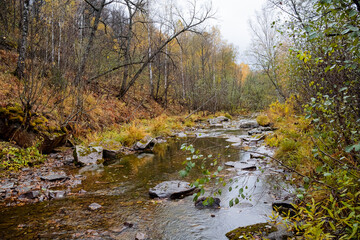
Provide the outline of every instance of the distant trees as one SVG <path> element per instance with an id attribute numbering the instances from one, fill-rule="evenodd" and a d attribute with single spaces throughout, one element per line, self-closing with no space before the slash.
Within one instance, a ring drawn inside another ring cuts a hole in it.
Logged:
<path id="1" fill-rule="evenodd" d="M 278 96 L 278 100 L 282 102 L 286 100 L 287 96 L 285 88 L 285 84 L 283 81 L 283 77 L 285 77 L 281 75 L 281 66 L 284 62 L 283 57 L 287 55 L 282 53 L 286 51 L 282 46 L 283 42 L 276 26 L 274 16 L 265 8 L 263 8 L 262 11 L 257 13 L 255 21 L 250 21 L 249 25 L 251 30 L 252 36 L 252 40 L 251 47 L 249 50 L 249 54 L 254 63 L 257 68 L 262 70 L 266 75 L 275 88 Z"/>
<path id="2" fill-rule="evenodd" d="M 75 1 L 47 0 L 43 1 L 22 1 L 23 5 L 17 4 L 0 8 L 2 15 L 0 19 L 1 34 L 7 36 L 6 41 L 20 49 L 16 75 L 24 80 L 26 91 L 20 94 L 32 98 L 31 105 L 52 104 L 59 106 L 56 111 L 60 112 L 72 105 L 73 110 L 64 117 L 63 122 L 67 123 L 86 110 L 82 106 L 85 91 L 104 91 L 125 101 L 130 94 L 139 93 L 143 96 L 149 96 L 164 106 L 176 102 L 188 108 L 214 111 L 221 110 L 233 111 L 239 106 L 241 99 L 241 89 L 249 72 L 247 65 L 236 64 L 237 52 L 235 47 L 222 40 L 218 28 L 209 29 L 206 25 L 207 20 L 213 17 L 213 13 L 210 5 L 201 5 L 195 0 L 179 7 L 176 1 L 164 0 L 159 1 L 139 0 L 89 0 Z M 44 87 L 55 93 L 51 95 L 51 100 L 36 96 Z M 66 97 L 70 99 L 64 107 Z"/>

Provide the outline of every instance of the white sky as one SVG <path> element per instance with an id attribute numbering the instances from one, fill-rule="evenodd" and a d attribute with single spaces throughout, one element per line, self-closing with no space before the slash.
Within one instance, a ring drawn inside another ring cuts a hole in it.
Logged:
<path id="1" fill-rule="evenodd" d="M 251 41 L 251 37 L 249 29 L 248 24 L 249 19 L 255 15 L 255 11 L 260 11 L 262 6 L 265 4 L 266 0 L 212 0 L 213 8 L 216 12 L 216 20 L 212 23 L 220 28 L 222 37 L 230 43 L 237 47 L 239 51 L 239 55 L 238 62 L 246 62 L 246 57 L 244 56 L 244 52 L 248 47 Z"/>

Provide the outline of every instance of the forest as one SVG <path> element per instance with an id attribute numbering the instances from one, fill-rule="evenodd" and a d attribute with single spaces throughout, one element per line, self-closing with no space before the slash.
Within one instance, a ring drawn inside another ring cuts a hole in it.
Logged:
<path id="1" fill-rule="evenodd" d="M 227 156 L 233 155 L 233 150 L 253 154 L 265 147 L 269 151 L 261 153 L 269 167 L 281 168 L 292 176 L 282 181 L 292 187 L 283 187 L 279 184 L 273 188 L 295 189 L 290 193 L 291 205 L 285 212 L 271 206 L 268 222 L 272 226 L 282 225 L 286 230 L 286 239 L 359 239 L 360 208 L 359 204 L 360 192 L 359 172 L 360 154 L 360 28 L 360 2 L 356 0 L 268 0 L 248 23 L 252 41 L 245 52 L 239 52 L 237 46 L 227 41 L 216 24 L 217 13 L 209 0 L 175 1 L 171 0 L 0 0 L 0 212 L 4 213 L 0 220 L 0 229 L 8 229 L 0 238 L 15 239 L 29 233 L 28 238 L 61 239 L 92 237 L 102 239 L 133 239 L 136 230 L 136 239 L 168 239 L 172 236 L 140 227 L 135 222 L 135 227 L 125 219 L 122 231 L 110 230 L 113 222 L 101 219 L 101 229 L 112 232 L 118 236 L 108 235 L 93 226 L 80 226 L 81 232 L 68 228 L 71 224 L 62 222 L 80 215 L 77 207 L 95 201 L 99 188 L 92 184 L 115 183 L 114 189 L 126 181 L 146 184 L 135 191 L 140 200 L 120 198 L 116 200 L 130 209 L 122 215 L 141 209 L 140 219 L 157 207 L 158 202 L 142 196 L 139 191 L 165 180 L 176 180 L 180 175 L 200 190 L 194 194 L 195 206 L 201 198 L 206 206 L 212 206 L 220 198 L 230 206 L 241 205 L 241 201 L 254 201 L 246 191 L 249 186 L 240 188 L 238 195 L 224 195 L 225 190 L 233 191 L 232 179 L 224 169 Z M 31 211 L 49 200 L 58 201 L 57 194 L 64 195 L 59 202 L 52 204 L 51 214 L 60 216 L 62 220 L 47 219 L 45 230 L 31 224 L 9 221 L 10 216 L 19 216 L 17 208 Z M 248 229 L 229 233 L 225 236 L 230 239 L 276 239 Z M 101 147 L 101 157 L 90 164 L 79 161 L 83 155 L 94 154 Z M 60 201 L 75 201 L 72 217 L 63 218 L 61 210 L 69 204 Z M 52 172 L 61 170 L 67 177 L 48 180 Z M 114 199 L 106 195 L 101 205 L 112 206 Z M 265 182 L 260 173 L 264 167 L 252 166 L 261 182 Z M 219 239 L 213 234 L 195 236 L 205 239 Z M 238 145 L 225 145 L 232 138 L 240 139 Z M 49 228 L 53 220 L 58 221 L 56 231 Z M 214 190 L 220 182 L 224 189 Z M 161 212 L 169 206 L 162 202 Z M 202 146 L 201 137 L 209 141 Z M 78 192 L 75 181 L 83 188 Z M 82 170 L 92 165 L 95 170 Z M 176 235 L 174 239 L 184 239 L 182 235 Z M 177 159 L 163 165 L 170 158 Z M 109 214 L 104 206 L 102 214 Z M 65 232 L 55 236 L 57 230 Z M 122 210 L 113 210 L 120 215 Z M 190 211 L 191 215 L 202 214 Z M 162 177 L 153 176 L 152 171 Z"/>

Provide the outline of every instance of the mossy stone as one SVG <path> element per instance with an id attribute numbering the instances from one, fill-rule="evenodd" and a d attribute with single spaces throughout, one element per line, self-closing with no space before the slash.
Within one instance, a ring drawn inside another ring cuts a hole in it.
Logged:
<path id="1" fill-rule="evenodd" d="M 245 237 L 250 238 L 257 236 L 259 237 L 263 237 L 273 232 L 277 231 L 277 228 L 273 226 L 268 223 L 260 223 L 256 224 L 237 228 L 225 234 L 227 238 L 231 240 L 240 239 Z"/>

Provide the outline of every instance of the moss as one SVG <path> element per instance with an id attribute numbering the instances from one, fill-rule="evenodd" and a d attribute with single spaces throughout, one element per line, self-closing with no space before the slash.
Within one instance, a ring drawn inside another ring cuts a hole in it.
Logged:
<path id="1" fill-rule="evenodd" d="M 10 113 L 22 115 L 24 115 L 24 113 L 22 109 L 20 108 L 22 107 L 16 106 L 10 106 L 8 107 L 7 108 Z"/>
<path id="2" fill-rule="evenodd" d="M 22 123 L 24 119 L 22 118 L 24 117 L 17 115 L 19 116 L 10 116 L 8 119 L 9 121 Z"/>
<path id="3" fill-rule="evenodd" d="M 261 237 L 265 236 L 273 232 L 277 231 L 277 228 L 267 223 L 260 223 L 256 224 L 237 228 L 227 233 L 226 232 L 226 237 L 232 240 L 244 238 L 245 239 L 251 238 L 250 239 L 256 237 L 254 236 Z"/>
<path id="4" fill-rule="evenodd" d="M 225 116 L 227 118 L 231 120 L 232 120 L 232 116 L 228 113 L 226 113 Z"/>

